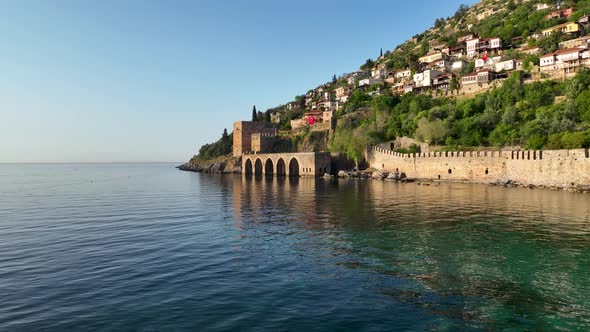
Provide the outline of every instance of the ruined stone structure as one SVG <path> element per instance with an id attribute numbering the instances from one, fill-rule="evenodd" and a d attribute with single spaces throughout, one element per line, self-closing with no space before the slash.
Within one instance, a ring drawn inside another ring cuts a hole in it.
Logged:
<path id="1" fill-rule="evenodd" d="M 274 123 L 245 121 L 234 122 L 233 137 L 233 156 L 238 157 L 244 154 L 255 152 L 258 153 L 264 153 L 273 152 L 267 148 L 272 148 L 272 143 L 277 135 L 278 133 L 278 124 Z"/>
<path id="2" fill-rule="evenodd" d="M 495 151 L 443 152 L 406 154 L 402 154 L 378 147 L 369 147 L 366 152 L 367 161 L 371 167 L 385 171 L 393 171 L 397 170 L 406 174 L 409 178 L 424 179 L 466 181 L 485 183 L 510 180 L 525 184 L 563 187 L 586 186 L 590 185 L 590 158 L 588 149 L 565 150 Z"/>
<path id="3" fill-rule="evenodd" d="M 330 172 L 330 163 L 331 161 L 329 153 L 315 153 L 287 153 L 265 154 L 246 154 L 242 156 L 242 173 L 246 175 L 264 175 L 287 176 L 320 176 Z"/>

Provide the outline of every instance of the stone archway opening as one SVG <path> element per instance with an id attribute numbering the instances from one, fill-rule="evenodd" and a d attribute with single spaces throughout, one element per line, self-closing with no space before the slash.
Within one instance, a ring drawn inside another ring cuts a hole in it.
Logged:
<path id="1" fill-rule="evenodd" d="M 254 166 L 254 174 L 257 175 L 262 175 L 263 168 L 262 163 L 263 162 L 259 159 L 256 159 Z"/>
<path id="2" fill-rule="evenodd" d="M 273 168 L 274 168 L 272 160 L 269 158 L 268 158 L 265 163 L 264 171 L 266 175 L 271 176 L 272 176 L 274 172 Z"/>
<path id="3" fill-rule="evenodd" d="M 247 159 L 245 163 L 245 165 L 244 174 L 249 175 L 251 175 L 253 171 L 253 167 L 252 163 L 250 159 Z"/>
<path id="4" fill-rule="evenodd" d="M 300 172 L 299 171 L 299 163 L 297 159 L 296 158 L 292 158 L 289 163 L 289 176 L 298 177 Z"/>
<path id="5" fill-rule="evenodd" d="M 277 162 L 276 169 L 277 167 L 277 172 L 276 170 L 277 176 L 285 176 L 286 174 L 286 166 L 285 162 L 281 157 Z"/>

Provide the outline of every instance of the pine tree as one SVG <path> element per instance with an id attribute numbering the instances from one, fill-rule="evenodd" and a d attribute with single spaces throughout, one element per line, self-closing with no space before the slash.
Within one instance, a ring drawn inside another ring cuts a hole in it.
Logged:
<path id="1" fill-rule="evenodd" d="M 334 73 L 332 80 L 332 81 L 334 84 L 337 80 L 337 78 L 335 74 Z"/>
<path id="2" fill-rule="evenodd" d="M 256 121 L 258 120 L 257 115 L 257 111 L 255 106 L 254 104 L 252 111 L 252 121 Z"/>

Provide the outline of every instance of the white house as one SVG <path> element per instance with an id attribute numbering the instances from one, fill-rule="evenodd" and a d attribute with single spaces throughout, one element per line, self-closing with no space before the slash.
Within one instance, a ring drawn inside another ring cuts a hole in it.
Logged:
<path id="1" fill-rule="evenodd" d="M 401 80 L 405 78 L 411 77 L 411 70 L 409 69 L 402 69 L 395 72 L 395 77 L 397 80 Z"/>
<path id="2" fill-rule="evenodd" d="M 339 101 L 343 103 L 347 101 L 351 90 L 348 86 L 343 86 L 345 87 L 340 87 L 336 89 L 335 88 L 335 92 L 336 100 Z"/>
<path id="3" fill-rule="evenodd" d="M 382 67 L 377 67 L 379 68 L 373 68 L 371 72 L 371 78 L 381 79 L 385 77 L 387 75 L 387 71 L 386 68 Z"/>
<path id="4" fill-rule="evenodd" d="M 359 87 L 366 86 L 381 82 L 381 79 L 371 78 L 360 79 L 358 85 Z"/>
<path id="5" fill-rule="evenodd" d="M 507 61 L 496 62 L 494 68 L 495 72 L 508 71 L 514 70 L 516 66 L 515 65 L 515 61 L 513 60 L 505 60 Z"/>
<path id="6" fill-rule="evenodd" d="M 415 87 L 428 87 L 432 85 L 432 80 L 435 78 L 444 74 L 443 72 L 435 70 L 427 70 L 423 72 L 413 75 L 413 78 Z"/>
<path id="7" fill-rule="evenodd" d="M 471 39 L 466 41 L 467 56 L 471 58 L 475 57 L 475 56 L 481 52 L 494 52 L 502 48 L 501 39 L 496 37 L 495 37 L 493 38 L 486 38 L 482 39 L 478 38 Z"/>

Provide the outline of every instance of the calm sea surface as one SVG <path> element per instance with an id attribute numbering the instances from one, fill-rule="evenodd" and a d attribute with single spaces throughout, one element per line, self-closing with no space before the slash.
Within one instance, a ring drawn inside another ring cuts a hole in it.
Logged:
<path id="1" fill-rule="evenodd" d="M 590 330 L 590 195 L 554 191 L 500 188 L 480 185 L 452 184 L 429 186 L 374 181 L 307 179 L 243 179 L 239 176 L 204 175 L 178 171 L 170 164 L 76 164 L 68 165 L 0 165 L 0 331 L 78 330 L 308 331 L 449 330 Z"/>

